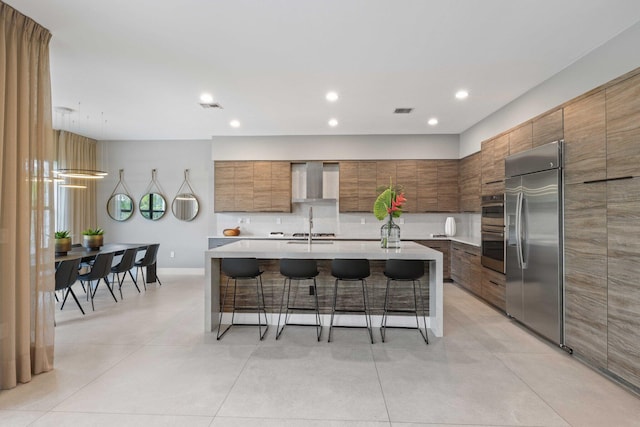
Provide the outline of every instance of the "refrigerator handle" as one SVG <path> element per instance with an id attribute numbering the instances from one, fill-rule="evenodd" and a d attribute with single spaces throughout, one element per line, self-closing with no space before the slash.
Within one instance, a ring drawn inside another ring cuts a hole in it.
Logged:
<path id="1" fill-rule="evenodd" d="M 516 242 L 516 248 L 518 264 L 518 268 L 525 268 L 523 256 L 522 245 L 522 216 L 523 196 L 523 192 L 519 191 L 517 195 L 516 206 L 515 230 Z"/>

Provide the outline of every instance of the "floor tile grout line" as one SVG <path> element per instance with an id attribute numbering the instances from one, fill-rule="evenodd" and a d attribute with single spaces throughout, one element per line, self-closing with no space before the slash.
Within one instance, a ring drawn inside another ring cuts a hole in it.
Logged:
<path id="1" fill-rule="evenodd" d="M 388 406 L 387 399 L 385 395 L 383 386 L 379 371 L 378 366 L 373 348 L 373 343 L 369 347 L 369 348 L 376 373 L 377 378 L 380 389 L 385 407 L 385 411 L 387 415 L 387 420 L 390 426 L 391 424 L 391 419 Z"/>
<path id="2" fill-rule="evenodd" d="M 509 371 L 524 384 L 525 384 L 527 388 L 531 390 L 539 399 L 565 422 L 566 422 L 568 426 L 573 426 L 564 416 L 560 414 L 556 408 L 541 395 L 523 378 L 515 371 L 508 366 L 502 359 L 495 354 L 492 353 L 492 357 L 496 359 Z"/>

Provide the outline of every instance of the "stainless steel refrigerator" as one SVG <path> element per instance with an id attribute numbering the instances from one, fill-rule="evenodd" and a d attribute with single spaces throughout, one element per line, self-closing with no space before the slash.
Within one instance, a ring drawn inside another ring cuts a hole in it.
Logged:
<path id="1" fill-rule="evenodd" d="M 563 287 L 562 232 L 562 141 L 556 141 L 530 150 L 507 157 L 505 161 L 505 208 L 506 248 L 505 266 L 506 276 L 506 306 L 507 314 L 516 319 L 537 333 L 562 346 L 563 342 Z"/>

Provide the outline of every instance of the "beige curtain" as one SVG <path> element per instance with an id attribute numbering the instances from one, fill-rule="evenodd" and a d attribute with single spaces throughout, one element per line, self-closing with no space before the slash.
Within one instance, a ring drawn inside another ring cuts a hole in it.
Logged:
<path id="1" fill-rule="evenodd" d="M 31 376 L 52 369 L 54 338 L 54 252 L 52 235 L 53 217 L 51 172 L 53 157 L 53 134 L 52 130 L 49 61 L 49 31 L 0 1 L 0 389 L 6 389 L 31 380 Z"/>
<path id="2" fill-rule="evenodd" d="M 56 230 L 66 230 L 70 231 L 73 243 L 82 243 L 82 231 L 88 228 L 95 228 L 99 226 L 97 222 L 96 191 L 96 181 L 91 179 L 67 179 L 70 183 L 86 185 L 87 189 L 69 188 L 57 186 L 57 203 Z M 55 169 L 79 169 L 96 170 L 97 146 L 97 141 L 68 131 L 55 131 Z"/>

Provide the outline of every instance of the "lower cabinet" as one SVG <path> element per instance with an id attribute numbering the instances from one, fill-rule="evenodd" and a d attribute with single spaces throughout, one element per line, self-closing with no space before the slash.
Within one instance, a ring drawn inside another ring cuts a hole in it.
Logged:
<path id="1" fill-rule="evenodd" d="M 451 278 L 457 283 L 478 296 L 482 296 L 481 268 L 480 257 L 480 248 L 475 246 L 469 245 L 454 241 L 451 244 Z"/>
<path id="2" fill-rule="evenodd" d="M 506 286 L 506 280 L 505 275 L 485 267 L 482 267 L 482 283 L 481 296 L 484 300 L 504 311 L 506 310 L 505 298 Z"/>
<path id="3" fill-rule="evenodd" d="M 448 240 L 419 240 L 415 242 L 422 245 L 438 251 L 443 252 L 443 280 L 451 280 L 451 242 Z"/>

